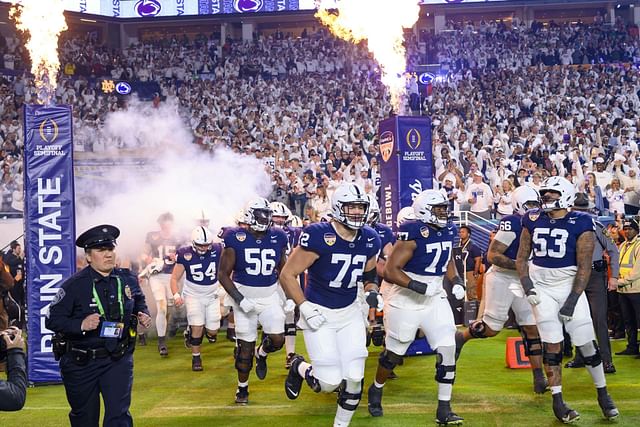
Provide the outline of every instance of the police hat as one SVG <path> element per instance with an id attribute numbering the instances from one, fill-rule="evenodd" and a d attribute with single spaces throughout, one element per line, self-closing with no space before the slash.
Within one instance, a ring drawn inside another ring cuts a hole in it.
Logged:
<path id="1" fill-rule="evenodd" d="M 590 210 L 594 208 L 595 204 L 589 200 L 588 196 L 584 193 L 577 193 L 572 208 L 572 210 Z"/>
<path id="2" fill-rule="evenodd" d="M 116 245 L 116 238 L 120 235 L 120 231 L 116 226 L 106 225 L 100 225 L 89 229 L 80 235 L 76 240 L 76 245 L 84 249 L 101 248 L 105 247 L 110 248 L 114 248 Z"/>

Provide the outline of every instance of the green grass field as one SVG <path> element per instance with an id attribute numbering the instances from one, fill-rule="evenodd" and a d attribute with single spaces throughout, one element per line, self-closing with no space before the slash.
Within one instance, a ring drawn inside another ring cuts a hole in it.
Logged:
<path id="1" fill-rule="evenodd" d="M 203 346 L 204 372 L 196 373 L 190 371 L 190 355 L 177 337 L 170 342 L 170 356 L 162 360 L 156 353 L 155 344 L 137 348 L 135 356 L 135 378 L 131 410 L 136 426 L 331 426 L 336 406 L 336 394 L 316 395 L 305 386 L 298 401 L 289 401 L 284 394 L 283 383 L 286 375 L 283 351 L 269 357 L 269 374 L 263 382 L 252 374 L 250 381 L 250 405 L 238 408 L 233 402 L 237 379 L 232 360 L 232 343 L 224 340 Z M 540 426 L 562 425 L 552 416 L 550 395 L 536 396 L 531 390 L 531 374 L 529 370 L 510 370 L 505 367 L 505 339 L 516 332 L 508 331 L 493 339 L 467 343 L 458 365 L 458 375 L 454 389 L 453 408 L 465 418 L 465 426 Z M 400 378 L 386 384 L 384 401 L 385 417 L 375 419 L 369 416 L 366 407 L 366 393 L 351 426 L 416 426 L 433 425 L 437 400 L 433 356 L 407 358 L 404 365 L 396 369 Z M 0 427 L 62 426 L 68 424 L 68 407 L 62 385 L 33 388 L 29 390 L 26 406 L 20 413 L 0 413 Z M 610 391 L 621 412 L 617 426 L 640 426 L 640 359 L 618 357 L 613 360 L 619 373 L 607 376 Z M 585 369 L 567 370 L 563 370 L 565 399 L 582 415 L 579 424 L 584 426 L 612 424 L 602 419 L 590 378 Z M 367 362 L 365 389 L 372 381 L 379 349 L 371 346 L 371 355 Z M 616 352 L 624 347 L 624 341 L 614 341 L 613 347 Z M 299 334 L 299 346 L 303 349 L 302 338 Z"/>

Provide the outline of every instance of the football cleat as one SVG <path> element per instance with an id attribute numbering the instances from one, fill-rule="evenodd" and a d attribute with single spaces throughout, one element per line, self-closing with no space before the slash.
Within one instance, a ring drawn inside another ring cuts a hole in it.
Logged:
<path id="1" fill-rule="evenodd" d="M 166 342 L 164 337 L 160 338 L 158 338 L 158 347 L 159 355 L 162 356 L 168 356 L 168 349 L 166 345 Z"/>
<path id="2" fill-rule="evenodd" d="M 258 354 L 257 353 L 255 357 L 256 361 L 256 366 L 255 371 L 257 376 L 260 380 L 264 380 L 266 378 L 267 372 L 267 357 L 265 356 L 263 357 Z"/>
<path id="3" fill-rule="evenodd" d="M 580 419 L 580 414 L 576 411 L 572 409 L 563 401 L 561 392 L 553 395 L 553 412 L 557 419 L 566 424 L 574 423 Z"/>
<path id="4" fill-rule="evenodd" d="M 298 372 L 298 368 L 300 363 L 304 362 L 304 357 L 297 355 L 292 359 L 288 374 L 285 381 L 285 392 L 287 396 L 290 400 L 294 400 L 298 398 L 302 387 L 303 379 Z"/>
<path id="5" fill-rule="evenodd" d="M 609 394 L 605 394 L 598 397 L 598 403 L 602 411 L 605 418 L 610 421 L 617 419 L 619 415 L 619 411 L 618 410 Z"/>
<path id="6" fill-rule="evenodd" d="M 236 341 L 235 328 L 230 328 L 228 327 L 226 331 L 226 336 L 227 340 L 232 341 Z"/>
<path id="7" fill-rule="evenodd" d="M 200 356 L 193 356 L 192 359 L 192 371 L 197 372 L 201 371 L 203 370 L 202 361 Z"/>
<path id="8" fill-rule="evenodd" d="M 295 353 L 289 353 L 286 358 L 285 367 L 285 369 L 290 369 L 292 362 L 293 358 L 297 356 L 297 354 Z"/>
<path id="9" fill-rule="evenodd" d="M 463 418 L 454 413 L 451 409 L 449 401 L 445 401 L 439 400 L 436 415 L 436 419 L 435 421 L 437 425 L 459 425 L 463 424 Z"/>
<path id="10" fill-rule="evenodd" d="M 248 398 L 249 394 L 248 390 L 248 386 L 244 387 L 238 387 L 236 392 L 235 403 L 238 404 L 244 405 L 248 404 Z"/>
<path id="11" fill-rule="evenodd" d="M 381 403 L 383 392 L 383 388 L 379 388 L 374 385 L 376 384 L 371 384 L 368 390 L 368 410 L 371 416 L 375 417 L 379 417 L 383 416 L 383 409 Z"/>

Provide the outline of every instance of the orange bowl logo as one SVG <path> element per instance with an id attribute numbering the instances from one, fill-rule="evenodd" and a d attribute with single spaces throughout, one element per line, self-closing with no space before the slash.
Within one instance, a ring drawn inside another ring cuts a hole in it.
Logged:
<path id="1" fill-rule="evenodd" d="M 52 143 L 57 139 L 59 132 L 58 125 L 54 120 L 50 119 L 46 119 L 39 125 L 39 133 L 43 141 L 47 143 Z"/>
<path id="2" fill-rule="evenodd" d="M 406 136 L 406 140 L 407 144 L 410 148 L 414 150 L 418 148 L 420 146 L 421 142 L 421 137 L 419 132 L 414 127 L 407 132 Z"/>
<path id="3" fill-rule="evenodd" d="M 389 160 L 393 152 L 394 144 L 394 134 L 390 131 L 384 131 L 380 136 L 380 150 L 383 161 L 386 162 Z"/>

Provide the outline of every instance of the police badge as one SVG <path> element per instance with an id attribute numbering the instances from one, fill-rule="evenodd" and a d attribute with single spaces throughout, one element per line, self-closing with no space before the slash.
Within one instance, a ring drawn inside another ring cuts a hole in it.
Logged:
<path id="1" fill-rule="evenodd" d="M 128 299 L 131 299 L 132 297 L 131 289 L 130 289 L 129 285 L 125 285 L 124 291 L 125 295 Z"/>

